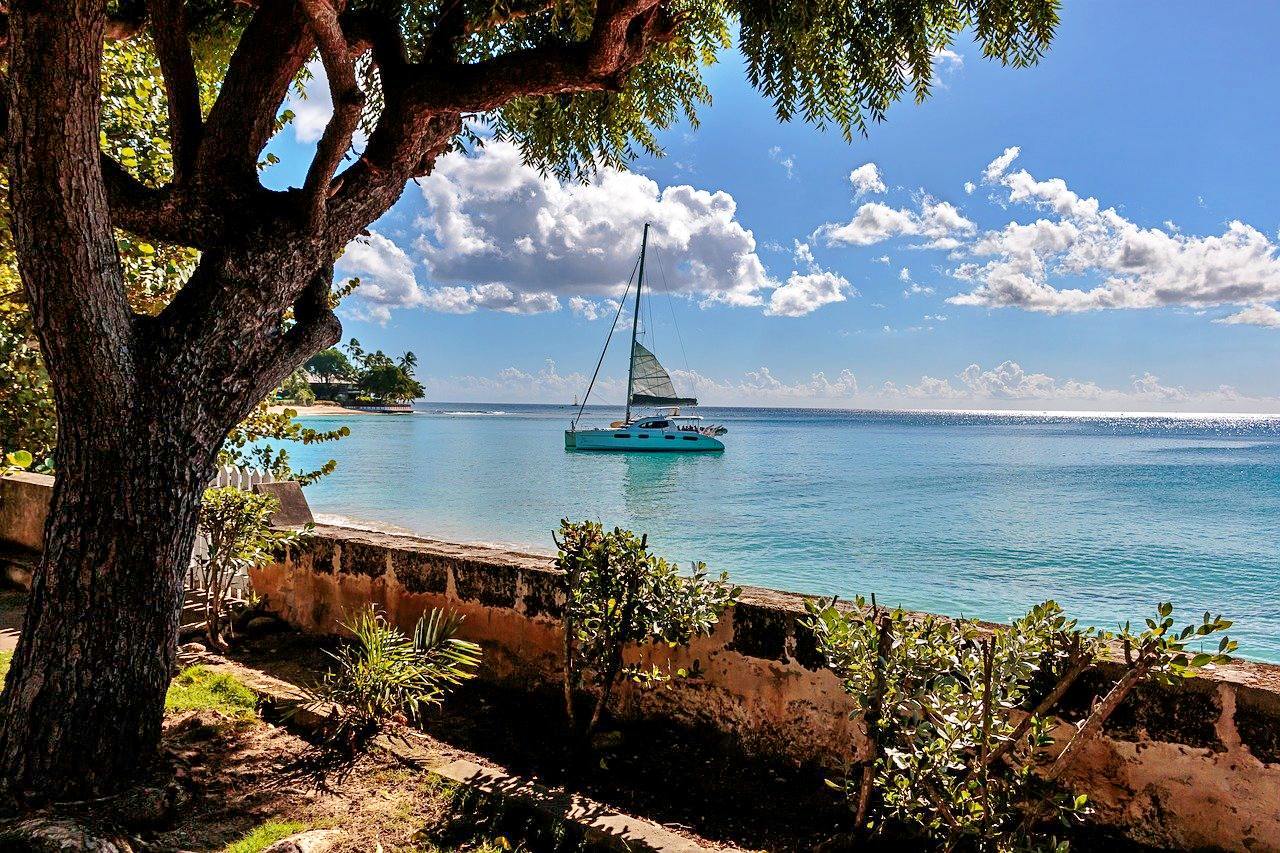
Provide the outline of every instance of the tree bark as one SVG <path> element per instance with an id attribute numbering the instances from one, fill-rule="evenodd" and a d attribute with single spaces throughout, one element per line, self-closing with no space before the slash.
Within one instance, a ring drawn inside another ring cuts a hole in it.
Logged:
<path id="1" fill-rule="evenodd" d="M 41 562 L 37 568 L 19 642 L 0 702 L 0 774 L 8 794 L 25 799 L 90 795 L 115 789 L 142 766 L 158 742 L 164 697 L 174 660 L 177 622 L 200 499 L 225 432 L 247 411 L 254 384 L 241 381 L 239 397 L 228 400 L 226 379 L 240 363 L 194 339 L 183 349 L 169 346 L 150 321 L 130 311 L 117 253 L 98 146 L 101 42 L 106 21 L 105 0 L 19 0 L 10 8 L 9 119 L 6 137 L 11 169 L 11 204 L 22 279 L 51 379 L 58 415 L 55 483 Z M 231 313 L 208 331 L 250 361 L 278 342 L 260 333 L 256 350 L 225 330 L 261 331 Z"/>
<path id="2" fill-rule="evenodd" d="M 12 794 L 21 799 L 74 798 L 116 789 L 152 756 L 159 739 L 165 693 L 173 672 L 178 621 L 186 571 L 194 539 L 200 498 L 211 469 L 207 447 L 193 455 L 179 445 L 133 429 L 105 436 L 86 427 L 66 429 L 74 414 L 63 418 L 55 457 L 57 472 L 43 557 L 34 577 L 21 635 L 3 698 L 4 727 L 0 734 L 0 768 Z"/>

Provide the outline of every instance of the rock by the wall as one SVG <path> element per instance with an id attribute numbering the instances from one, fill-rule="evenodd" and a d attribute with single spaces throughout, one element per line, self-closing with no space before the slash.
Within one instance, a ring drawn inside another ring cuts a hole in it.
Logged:
<path id="1" fill-rule="evenodd" d="M 43 547 L 44 529 L 52 495 L 53 478 L 47 475 L 19 472 L 0 478 L 0 545 L 38 551 Z"/>

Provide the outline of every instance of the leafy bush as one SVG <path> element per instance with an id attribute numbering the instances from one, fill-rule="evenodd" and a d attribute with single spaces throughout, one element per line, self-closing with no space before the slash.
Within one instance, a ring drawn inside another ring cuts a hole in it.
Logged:
<path id="1" fill-rule="evenodd" d="M 617 679 L 622 675 L 642 684 L 653 684 L 688 675 L 683 669 L 672 672 L 653 667 L 624 666 L 623 652 L 632 643 L 661 642 L 673 647 L 687 645 L 694 637 L 709 635 L 723 612 L 736 601 L 742 590 L 729 586 L 727 572 L 709 580 L 703 563 L 694 563 L 692 576 L 680 576 L 675 565 L 648 552 L 647 538 L 618 528 L 608 533 L 596 522 L 573 523 L 565 519 L 555 540 L 558 548 L 557 566 L 564 571 L 565 615 L 564 697 L 570 730 L 578 729 L 573 698 L 585 681 L 597 690 L 594 708 L 581 734 L 589 740 L 608 704 Z"/>
<path id="2" fill-rule="evenodd" d="M 945 849 L 999 850 L 1066 849 L 1066 844 L 1048 832 L 1055 820 L 1069 824 L 1087 813 L 1087 799 L 1064 790 L 1059 782 L 1084 743 L 1102 731 L 1103 723 L 1136 685 L 1146 680 L 1173 681 L 1210 664 L 1225 662 L 1236 644 L 1224 636 L 1214 653 L 1193 654 L 1187 647 L 1194 640 L 1226 629 L 1232 623 L 1206 613 L 1202 624 L 1173 633 L 1172 605 L 1162 604 L 1144 632 L 1135 635 L 1127 624 L 1117 635 L 1077 627 L 1052 600 L 1036 606 L 1011 625 L 988 628 L 973 622 L 885 609 L 858 598 L 850 610 L 837 609 L 834 600 L 810 603 L 808 623 L 820 649 L 854 701 L 870 744 L 858 771 L 838 783 L 850 799 L 858 832 L 866 837 L 904 831 L 927 836 Z M 1080 674 L 1116 647 L 1127 669 L 1105 696 L 1093 706 L 1066 746 L 1052 759 L 1051 712 Z M 1044 695 L 1034 695 L 1033 686 L 1050 685 Z"/>
<path id="3" fill-rule="evenodd" d="M 200 512 L 200 530 L 207 538 L 207 553 L 196 556 L 194 563 L 206 591 L 205 602 L 206 633 L 212 647 L 222 650 L 226 648 L 223 631 L 228 624 L 228 599 L 232 582 L 238 574 L 273 562 L 279 549 L 295 544 L 310 531 L 274 530 L 269 526 L 270 517 L 280 506 L 273 496 L 224 487 L 205 490 Z"/>
<path id="4" fill-rule="evenodd" d="M 372 605 L 341 625 L 354 636 L 336 652 L 329 653 L 336 664 L 307 695 L 302 707 L 329 706 L 329 741 L 350 752 L 386 728 L 419 722 L 422 706 L 441 704 L 452 688 L 474 677 L 482 655 L 479 645 L 456 637 L 464 617 L 436 609 L 420 618 L 411 639 L 386 620 Z"/>

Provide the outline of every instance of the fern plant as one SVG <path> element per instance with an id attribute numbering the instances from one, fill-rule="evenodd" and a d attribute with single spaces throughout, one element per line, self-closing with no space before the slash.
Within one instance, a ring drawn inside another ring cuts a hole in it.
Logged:
<path id="1" fill-rule="evenodd" d="M 327 736 L 331 744 L 352 753 L 374 736 L 386 730 L 420 722 L 424 707 L 441 705 L 451 689 L 474 677 L 482 656 L 480 646 L 457 636 L 464 617 L 454 612 L 434 609 L 420 618 L 410 638 L 392 624 L 372 604 L 341 624 L 353 637 L 336 652 L 328 652 L 335 664 L 314 687 L 308 689 L 301 707 L 329 707 Z"/>

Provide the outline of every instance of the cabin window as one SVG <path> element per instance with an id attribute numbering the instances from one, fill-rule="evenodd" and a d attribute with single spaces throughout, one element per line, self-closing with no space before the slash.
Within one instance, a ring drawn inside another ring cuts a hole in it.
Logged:
<path id="1" fill-rule="evenodd" d="M 649 434 L 647 433 L 639 433 L 638 437 L 641 439 L 645 439 L 649 438 Z"/>
<path id="2" fill-rule="evenodd" d="M 614 437 L 622 439 L 627 439 L 631 437 L 629 433 L 616 433 Z"/>
<path id="3" fill-rule="evenodd" d="M 667 440 L 675 440 L 676 436 L 672 435 L 666 435 L 663 437 Z"/>
<path id="4" fill-rule="evenodd" d="M 684 440 L 689 441 L 697 441 L 699 437 L 695 436 L 689 436 L 687 435 L 682 437 Z"/>

